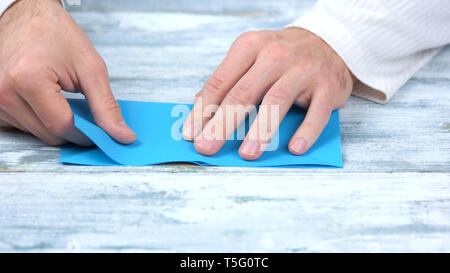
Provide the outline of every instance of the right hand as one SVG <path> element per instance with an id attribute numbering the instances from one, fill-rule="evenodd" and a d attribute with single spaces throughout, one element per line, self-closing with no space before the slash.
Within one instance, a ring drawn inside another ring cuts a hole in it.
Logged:
<path id="1" fill-rule="evenodd" d="M 60 145 L 68 141 L 81 145 L 87 145 L 91 144 L 90 140 L 75 127 L 73 114 L 67 101 L 61 93 L 61 89 L 72 92 L 80 92 L 85 95 L 96 123 L 118 142 L 128 144 L 136 141 L 136 136 L 133 132 L 125 123 L 119 106 L 114 98 L 110 87 L 106 65 L 85 34 L 71 17 L 63 8 L 59 0 L 18 0 L 0 18 L 0 126 L 14 127 L 34 135 L 50 145 L 55 146 Z"/>

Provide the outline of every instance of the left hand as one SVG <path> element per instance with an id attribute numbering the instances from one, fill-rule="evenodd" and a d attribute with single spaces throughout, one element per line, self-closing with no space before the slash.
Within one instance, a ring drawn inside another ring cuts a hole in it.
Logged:
<path id="1" fill-rule="evenodd" d="M 289 150 L 296 155 L 304 154 L 315 142 L 327 124 L 333 110 L 342 107 L 351 95 L 354 79 L 350 71 L 344 62 L 329 45 L 313 33 L 297 27 L 292 27 L 276 31 L 261 31 L 244 33 L 234 43 L 223 61 L 196 96 L 194 107 L 183 127 L 183 135 L 186 140 L 193 141 L 198 152 L 205 155 L 212 155 L 218 152 L 255 105 L 261 102 L 258 114 L 239 150 L 241 157 L 247 160 L 255 160 L 262 155 L 286 114 L 294 103 L 308 109 L 305 119 L 289 142 Z M 215 105 L 217 110 L 211 119 L 209 113 Z"/>

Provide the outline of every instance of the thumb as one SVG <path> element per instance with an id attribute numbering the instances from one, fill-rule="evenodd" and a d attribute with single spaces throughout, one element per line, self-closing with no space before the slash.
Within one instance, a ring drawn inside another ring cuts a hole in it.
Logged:
<path id="1" fill-rule="evenodd" d="M 102 58 L 100 56 L 93 61 L 88 61 L 89 65 L 82 67 L 77 72 L 79 84 L 86 98 L 96 123 L 114 139 L 118 142 L 125 144 L 132 144 L 137 138 L 135 134 L 124 121 L 119 105 L 115 99 L 111 90 L 106 65 Z"/>

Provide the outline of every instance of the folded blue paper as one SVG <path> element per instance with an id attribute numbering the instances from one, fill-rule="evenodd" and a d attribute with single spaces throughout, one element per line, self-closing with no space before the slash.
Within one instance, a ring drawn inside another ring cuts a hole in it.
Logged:
<path id="1" fill-rule="evenodd" d="M 246 161 L 239 156 L 238 149 L 242 141 L 237 136 L 238 130 L 235 134 L 233 140 L 229 140 L 217 154 L 212 156 L 204 156 L 196 152 L 192 143 L 184 140 L 181 136 L 181 128 L 192 106 L 168 103 L 125 101 L 119 101 L 125 121 L 138 136 L 135 143 L 128 145 L 119 144 L 100 128 L 96 125 L 85 100 L 77 99 L 68 99 L 74 115 L 75 126 L 91 139 L 97 146 L 89 147 L 82 147 L 71 144 L 63 147 L 61 153 L 60 161 L 64 163 L 84 165 L 110 166 L 117 165 L 140 166 L 176 162 L 186 162 L 201 165 L 257 167 L 342 167 L 342 159 L 338 111 L 334 111 L 327 126 L 313 147 L 305 154 L 301 156 L 292 155 L 287 148 L 290 139 L 303 120 L 306 112 L 297 106 L 291 109 L 281 124 L 276 137 L 269 146 L 277 148 L 272 151 L 266 151 L 257 161 Z M 248 118 L 246 122 L 241 125 L 248 131 L 249 123 Z"/>

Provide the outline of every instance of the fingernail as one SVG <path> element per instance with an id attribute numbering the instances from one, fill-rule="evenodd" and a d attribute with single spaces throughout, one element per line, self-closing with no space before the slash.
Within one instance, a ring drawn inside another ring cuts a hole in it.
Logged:
<path id="1" fill-rule="evenodd" d="M 136 135 L 128 125 L 123 121 L 122 121 L 118 123 L 119 127 L 121 128 L 125 131 L 131 136 L 136 136 Z"/>
<path id="2" fill-rule="evenodd" d="M 295 139 L 291 147 L 291 148 L 294 153 L 299 155 L 305 153 L 306 151 L 306 141 L 302 138 L 299 138 Z"/>
<path id="3" fill-rule="evenodd" d="M 199 126 L 199 124 L 195 122 L 188 122 L 190 123 L 186 124 L 185 131 L 184 129 L 183 134 L 187 137 L 192 139 L 196 137 L 201 131 L 201 126 Z"/>
<path id="4" fill-rule="evenodd" d="M 242 150 L 242 153 L 253 156 L 253 155 L 257 155 L 258 151 L 260 146 L 258 142 L 254 140 L 247 140 L 244 142 L 244 146 Z"/>
<path id="5" fill-rule="evenodd" d="M 212 151 L 214 147 L 214 142 L 213 140 L 208 138 L 204 136 L 202 138 L 197 140 L 197 146 L 202 149 L 206 151 Z"/>

